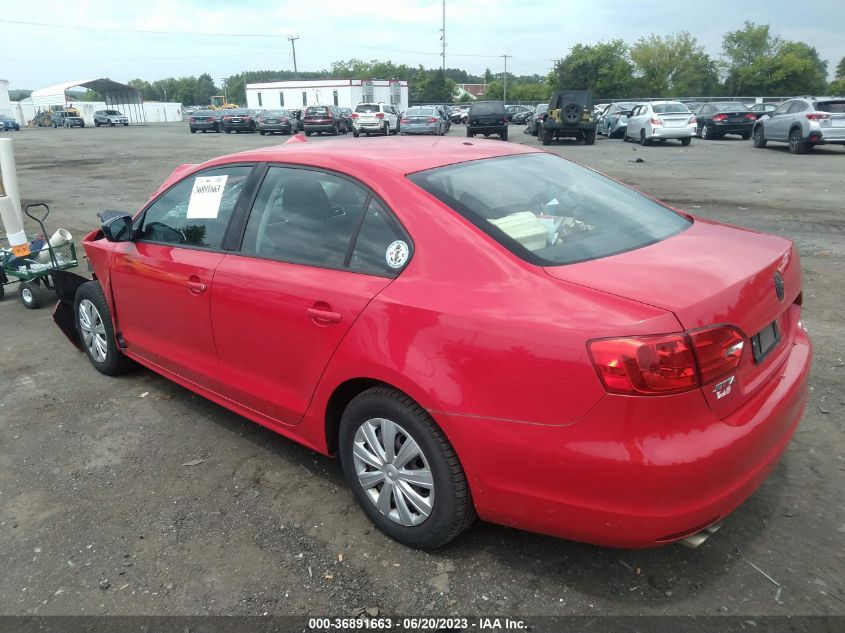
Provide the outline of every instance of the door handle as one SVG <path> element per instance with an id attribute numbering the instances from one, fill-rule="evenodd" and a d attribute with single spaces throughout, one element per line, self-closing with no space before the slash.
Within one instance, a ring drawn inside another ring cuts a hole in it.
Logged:
<path id="1" fill-rule="evenodd" d="M 341 314 L 337 312 L 315 308 L 308 308 L 307 312 L 310 318 L 315 322 L 324 324 L 329 323 L 336 323 L 341 321 Z"/>
<path id="2" fill-rule="evenodd" d="M 186 283 L 188 290 L 193 294 L 198 294 L 205 291 L 208 287 L 195 276 L 191 276 Z"/>

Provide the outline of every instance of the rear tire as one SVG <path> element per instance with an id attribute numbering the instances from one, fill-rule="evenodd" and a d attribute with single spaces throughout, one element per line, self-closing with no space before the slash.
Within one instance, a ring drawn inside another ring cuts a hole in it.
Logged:
<path id="1" fill-rule="evenodd" d="M 702 140 L 712 140 L 714 137 L 712 126 L 704 124 L 701 129 L 701 136 Z"/>
<path id="2" fill-rule="evenodd" d="M 391 133 L 391 129 L 389 123 L 385 122 L 383 130 L 383 134 L 388 137 Z"/>
<path id="3" fill-rule="evenodd" d="M 500 134 L 500 140 L 505 141 L 509 140 L 508 139 L 509 132 L 508 128 L 505 128 Z"/>
<path id="4" fill-rule="evenodd" d="M 358 138 L 360 136 L 360 132 L 357 130 L 355 130 L 354 127 L 352 133 L 354 138 Z"/>
<path id="5" fill-rule="evenodd" d="M 118 348 L 109 307 L 98 281 L 90 281 L 79 286 L 76 294 L 74 311 L 77 329 L 82 347 L 95 369 L 105 375 L 114 376 L 124 373 L 133 366 L 132 361 L 123 354 Z"/>
<path id="6" fill-rule="evenodd" d="M 690 137 L 686 137 L 688 138 L 682 138 L 681 141 L 682 146 L 690 146 L 692 138 Z"/>
<path id="7" fill-rule="evenodd" d="M 196 129 L 192 128 L 190 129 L 190 133 L 194 134 L 196 133 Z M 97 126 L 98 128 L 98 125 Z"/>
<path id="8" fill-rule="evenodd" d="M 259 130 L 259 134 L 263 136 L 266 134 L 265 130 Z"/>
<path id="9" fill-rule="evenodd" d="M 554 134 L 552 130 L 546 130 L 543 128 L 538 129 L 538 135 L 540 135 L 543 146 L 550 146 L 552 142 Z"/>
<path id="10" fill-rule="evenodd" d="M 652 144 L 652 140 L 646 138 L 645 132 L 642 128 L 640 131 L 640 142 L 641 146 L 648 146 Z"/>
<path id="11" fill-rule="evenodd" d="M 596 141 L 596 129 L 589 131 L 584 132 L 584 140 L 586 145 L 594 145 Z"/>
<path id="12" fill-rule="evenodd" d="M 741 138 L 744 140 L 749 140 L 751 137 L 751 132 L 746 132 L 741 134 Z"/>
<path id="13" fill-rule="evenodd" d="M 343 413 L 339 434 L 339 454 L 345 478 L 356 500 L 374 524 L 388 536 L 410 547 L 428 550 L 438 548 L 456 537 L 476 519 L 467 479 L 457 455 L 445 435 L 426 411 L 407 396 L 391 388 L 385 386 L 371 388 L 354 398 Z M 415 457 L 402 462 L 409 452 Z"/>
<path id="14" fill-rule="evenodd" d="M 467 127 L 466 132 L 466 136 L 472 138 L 474 138 L 474 135 L 469 127 Z"/>
<path id="15" fill-rule="evenodd" d="M 809 148 L 808 144 L 803 141 L 801 137 L 801 131 L 799 128 L 795 128 L 790 132 L 789 139 L 789 151 L 794 154 L 805 154 Z"/>

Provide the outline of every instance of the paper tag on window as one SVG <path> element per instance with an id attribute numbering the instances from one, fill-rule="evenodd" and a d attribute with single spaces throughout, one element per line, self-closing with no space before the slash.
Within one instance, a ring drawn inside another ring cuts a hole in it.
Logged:
<path id="1" fill-rule="evenodd" d="M 221 176 L 197 177 L 194 182 L 186 217 L 190 219 L 214 219 L 218 217 L 223 194 L 228 175 Z"/>

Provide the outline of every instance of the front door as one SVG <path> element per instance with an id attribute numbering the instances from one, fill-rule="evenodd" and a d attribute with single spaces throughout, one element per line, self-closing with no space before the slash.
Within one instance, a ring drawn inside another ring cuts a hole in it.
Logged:
<path id="1" fill-rule="evenodd" d="M 201 385 L 214 389 L 217 377 L 217 355 L 211 328 L 209 299 L 215 270 L 224 257 L 221 247 L 224 234 L 246 180 L 251 171 L 252 166 L 235 166 L 208 170 L 189 176 L 160 195 L 135 221 L 135 241 L 119 244 L 112 259 L 110 275 L 119 332 L 129 351 L 163 368 Z"/>
<path id="2" fill-rule="evenodd" d="M 220 390 L 226 396 L 274 420 L 289 424 L 297 424 L 306 410 L 321 375 L 341 340 L 368 303 L 398 274 L 410 255 L 410 243 L 393 217 L 362 185 L 318 170 L 270 167 L 249 216 L 240 253 L 227 255 L 216 270 L 210 305 L 220 363 Z M 388 265 L 388 250 L 395 255 Z"/>

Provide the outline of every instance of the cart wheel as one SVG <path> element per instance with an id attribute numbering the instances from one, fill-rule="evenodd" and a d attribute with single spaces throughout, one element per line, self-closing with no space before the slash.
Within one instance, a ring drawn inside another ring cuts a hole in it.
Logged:
<path id="1" fill-rule="evenodd" d="M 19 293 L 20 299 L 24 306 L 29 309 L 38 309 L 43 303 L 43 290 L 36 280 L 31 282 L 20 282 Z"/>

